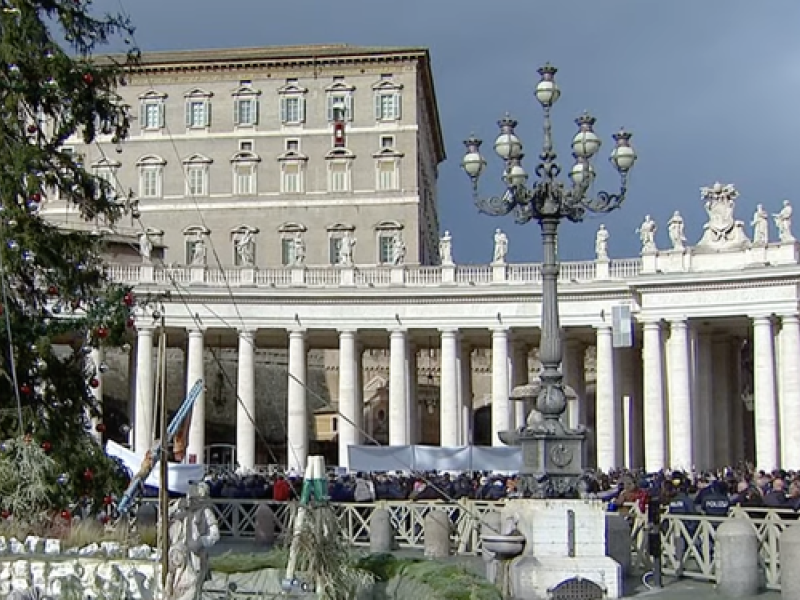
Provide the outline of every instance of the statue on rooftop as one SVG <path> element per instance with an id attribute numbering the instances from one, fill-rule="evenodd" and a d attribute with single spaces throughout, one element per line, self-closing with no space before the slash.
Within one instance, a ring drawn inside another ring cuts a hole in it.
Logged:
<path id="1" fill-rule="evenodd" d="M 773 215 L 773 218 L 779 234 L 779 240 L 783 243 L 794 242 L 795 239 L 791 231 L 793 209 L 792 208 L 789 200 L 784 200 L 782 208 L 780 212 Z"/>
<path id="2" fill-rule="evenodd" d="M 764 209 L 762 204 L 758 204 L 752 220 L 751 225 L 753 228 L 753 237 L 752 244 L 762 246 L 768 244 L 768 214 Z"/>
<path id="3" fill-rule="evenodd" d="M 684 250 L 686 241 L 684 225 L 684 221 L 679 211 L 675 211 L 672 217 L 668 223 L 668 232 L 674 250 Z"/>
<path id="4" fill-rule="evenodd" d="M 645 217 L 644 221 L 636 231 L 639 234 L 642 247 L 641 250 L 642 254 L 657 252 L 657 248 L 655 240 L 655 236 L 657 229 L 657 225 L 648 213 Z"/>
<path id="5" fill-rule="evenodd" d="M 601 224 L 596 234 L 595 248 L 596 252 L 596 260 L 609 260 L 608 249 L 608 245 L 610 234 L 603 223 Z"/>
<path id="6" fill-rule="evenodd" d="M 706 201 L 704 205 L 708 216 L 708 221 L 704 226 L 704 233 L 697 247 L 710 246 L 715 248 L 740 245 L 748 241 L 744 231 L 744 223 L 734 219 L 735 203 L 740 194 L 732 184 L 723 184 L 716 182 L 713 186 L 701 188 L 701 198 Z"/>
<path id="7" fill-rule="evenodd" d="M 449 231 L 445 231 L 444 235 L 440 238 L 439 245 L 439 250 L 440 260 L 442 265 L 453 265 L 452 246 L 452 237 Z"/>
<path id="8" fill-rule="evenodd" d="M 508 239 L 506 234 L 499 228 L 495 230 L 494 239 L 493 263 L 498 264 L 505 264 L 508 250 Z"/>

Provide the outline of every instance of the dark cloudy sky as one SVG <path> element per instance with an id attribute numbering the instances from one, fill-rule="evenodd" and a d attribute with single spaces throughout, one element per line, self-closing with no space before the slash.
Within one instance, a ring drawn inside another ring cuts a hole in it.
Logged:
<path id="1" fill-rule="evenodd" d="M 96 0 L 95 7 L 114 12 L 124 8 L 137 26 L 136 42 L 145 50 L 158 50 L 319 43 L 426 46 L 430 48 L 448 156 L 439 173 L 441 226 L 453 233 L 455 258 L 459 262 L 487 262 L 491 258 L 492 232 L 498 226 L 509 232 L 511 261 L 522 262 L 541 259 L 539 235 L 536 225 L 516 226 L 509 216 L 501 219 L 482 216 L 472 207 L 468 182 L 459 165 L 463 150 L 462 141 L 472 130 L 486 141 L 487 155 L 497 131 L 495 122 L 506 110 L 521 121 L 519 132 L 532 160 L 541 144 L 541 112 L 532 95 L 539 66 L 548 60 L 559 68 L 558 80 L 563 94 L 555 109 L 555 141 L 568 171 L 569 143 L 574 132 L 573 118 L 586 108 L 598 118 L 597 131 L 606 141 L 597 160 L 599 188 L 616 189 L 619 178 L 606 160 L 612 145 L 611 134 L 622 125 L 633 132 L 639 161 L 632 175 L 629 199 L 620 211 L 576 225 L 565 223 L 559 248 L 563 259 L 592 259 L 595 229 L 603 221 L 611 232 L 611 257 L 633 256 L 639 252 L 635 229 L 648 212 L 659 224 L 659 245 L 667 245 L 666 222 L 675 209 L 683 212 L 690 241 L 699 239 L 705 218 L 698 188 L 718 180 L 739 187 L 738 217 L 748 223 L 757 202 L 776 213 L 785 197 L 800 206 L 798 190 L 800 119 L 800 0 L 502 0 L 283 0 Z M 481 186 L 485 194 L 500 193 L 500 161 L 492 156 Z"/>

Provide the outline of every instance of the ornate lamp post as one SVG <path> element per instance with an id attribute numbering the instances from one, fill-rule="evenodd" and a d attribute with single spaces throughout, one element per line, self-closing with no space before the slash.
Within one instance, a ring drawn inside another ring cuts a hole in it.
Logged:
<path id="1" fill-rule="evenodd" d="M 530 472 L 543 480 L 554 467 L 558 471 L 558 463 L 565 463 L 566 453 L 573 452 L 572 443 L 562 444 L 559 439 L 569 435 L 559 418 L 566 408 L 566 398 L 561 370 L 562 350 L 557 291 L 559 267 L 557 259 L 557 229 L 563 219 L 575 222 L 581 222 L 586 212 L 607 213 L 620 207 L 626 197 L 628 175 L 637 157 L 630 143 L 631 134 L 622 130 L 612 136 L 616 143 L 609 159 L 621 175 L 620 193 L 598 192 L 595 197 L 588 194 L 596 175 L 591 160 L 600 148 L 602 142 L 593 129 L 596 120 L 586 112 L 575 120 L 579 130 L 572 140 L 572 151 L 575 162 L 569 173 L 571 185 L 558 179 L 561 171 L 552 142 L 551 109 L 561 95 L 555 79 L 556 68 L 548 64 L 537 70 L 541 77 L 534 93 L 544 111 L 544 140 L 536 170 L 537 180 L 528 186 L 529 175 L 522 166 L 523 145 L 515 133 L 516 121 L 507 115 L 498 122 L 500 133 L 494 144 L 495 151 L 505 163 L 502 179 L 506 189 L 501 197 L 480 198 L 477 183 L 487 163 L 479 152 L 482 142 L 473 136 L 464 142 L 467 150 L 461 164 L 472 183 L 474 200 L 480 211 L 491 216 L 503 216 L 513 212 L 518 224 L 536 221 L 541 226 L 544 251 L 542 270 L 542 306 L 540 352 L 541 369 L 539 386 L 535 393 L 535 407 L 544 419 L 534 427 L 535 418 L 529 417 L 529 428 L 502 439 L 515 443 L 525 442 L 527 432 L 538 439 L 546 434 L 550 443 L 541 449 L 549 455 L 539 457 L 540 464 Z M 518 399 L 533 391 L 532 386 L 522 386 L 528 389 L 516 389 L 513 395 Z M 574 486 L 574 478 L 565 477 L 555 487 Z M 583 439 L 583 432 L 571 432 L 572 436 L 580 435 L 579 446 Z"/>

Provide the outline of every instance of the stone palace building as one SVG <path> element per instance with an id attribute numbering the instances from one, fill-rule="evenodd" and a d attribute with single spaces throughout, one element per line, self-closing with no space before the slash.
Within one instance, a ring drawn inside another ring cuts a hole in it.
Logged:
<path id="1" fill-rule="evenodd" d="M 451 248 L 464 241 L 441 231 L 437 214 L 436 175 L 444 153 L 428 53 L 425 49 L 312 46 L 148 54 L 122 91 L 138 117 L 129 140 L 119 149 L 109 139 L 92 146 L 73 145 L 99 177 L 135 194 L 140 218 L 115 229 L 109 267 L 113 279 L 134 285 L 141 296 L 171 293 L 139 316 L 129 356 L 98 357 L 112 365 L 97 392 L 107 399 L 130 400 L 131 443 L 138 453 L 147 449 L 154 435 L 155 345 L 162 318 L 167 336 L 169 406 L 174 409 L 198 378 L 207 384 L 192 413 L 189 440 L 190 460 L 214 462 L 209 446 L 230 443 L 237 463 L 246 469 L 272 461 L 300 470 L 313 444 L 332 439 L 335 463 L 347 467 L 347 447 L 362 443 L 466 445 L 472 443 L 501 444 L 495 433 L 524 425 L 526 408 L 509 401 L 510 388 L 535 376 L 541 296 L 539 264 L 507 264 L 503 253 L 490 265 L 455 265 Z M 791 205 L 773 217 L 779 240 L 769 240 L 769 217 L 760 206 L 747 232 L 735 215 L 736 189 L 718 184 L 702 191 L 709 218 L 703 238 L 695 246 L 686 246 L 680 214 L 667 223 L 671 249 L 658 250 L 655 224 L 648 216 L 641 227 L 642 256 L 623 260 L 608 259 L 608 233 L 597 234 L 597 260 L 561 264 L 560 303 L 565 342 L 564 374 L 574 392 L 566 419 L 589 426 L 588 462 L 602 469 L 623 466 L 703 468 L 748 459 L 761 468 L 800 467 L 800 447 L 790 442 L 789 425 L 800 421 L 799 248 L 791 234 Z M 79 225 L 69 208 L 52 199 L 44 214 L 68 227 Z M 633 345 L 616 347 L 617 332 L 632 331 Z M 632 319 L 613 322 L 619 307 L 626 307 Z"/>

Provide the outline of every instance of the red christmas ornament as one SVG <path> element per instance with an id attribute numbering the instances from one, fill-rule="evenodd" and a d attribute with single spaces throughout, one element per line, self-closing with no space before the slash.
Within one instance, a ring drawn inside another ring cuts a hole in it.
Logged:
<path id="1" fill-rule="evenodd" d="M 113 503 L 113 499 L 112 496 L 108 495 L 106 495 L 103 500 L 104 505 L 106 505 L 107 506 L 112 504 Z"/>
<path id="2" fill-rule="evenodd" d="M 97 337 L 103 339 L 104 339 L 108 336 L 109 332 L 107 328 L 103 326 L 97 328 L 96 333 Z"/>
<path id="3" fill-rule="evenodd" d="M 88 481 L 92 481 L 94 476 L 93 472 L 88 468 L 86 468 L 83 474 L 83 478 L 88 482 Z"/>
<path id="4" fill-rule="evenodd" d="M 93 83 L 94 79 L 92 74 L 88 72 L 83 75 L 83 80 L 86 84 L 90 85 Z"/>
<path id="5" fill-rule="evenodd" d="M 49 453 L 52 448 L 52 443 L 46 440 L 42 442 L 41 447 L 44 451 L 44 452 Z"/>
<path id="6" fill-rule="evenodd" d="M 4 519 L 8 519 L 10 516 L 10 512 L 7 510 L 3 510 L 0 514 L 0 516 Z"/>
<path id="7" fill-rule="evenodd" d="M 95 428 L 97 432 L 102 434 L 103 433 L 106 431 L 106 425 L 103 423 L 98 423 Z"/>
<path id="8" fill-rule="evenodd" d="M 20 391 L 25 395 L 29 395 L 32 393 L 32 389 L 30 385 L 26 383 L 25 383 L 20 386 Z"/>
<path id="9" fill-rule="evenodd" d="M 91 387 L 95 389 L 99 387 L 100 383 L 99 379 L 98 379 L 94 377 L 90 379 L 89 383 L 90 387 Z"/>
<path id="10" fill-rule="evenodd" d="M 70 520 L 71 518 L 71 512 L 65 509 L 61 511 L 61 517 L 65 520 Z"/>
<path id="11" fill-rule="evenodd" d="M 52 296 L 58 295 L 58 290 L 57 286 L 51 284 L 48 288 L 48 294 Z"/>
<path id="12" fill-rule="evenodd" d="M 36 192 L 38 193 L 34 193 L 31 197 L 31 199 L 33 202 L 40 203 L 42 198 L 40 193 Z"/>
<path id="13" fill-rule="evenodd" d="M 123 301 L 125 305 L 129 307 L 133 305 L 134 301 L 134 295 L 130 293 L 126 293 L 123 298 Z"/>
<path id="14" fill-rule="evenodd" d="M 29 124 L 27 127 L 27 132 L 30 134 L 35 134 L 38 130 L 37 126 L 33 124 Z"/>
<path id="15" fill-rule="evenodd" d="M 126 323 L 128 328 L 133 328 L 135 325 L 135 319 L 132 317 L 131 317 L 127 319 L 127 323 Z"/>

